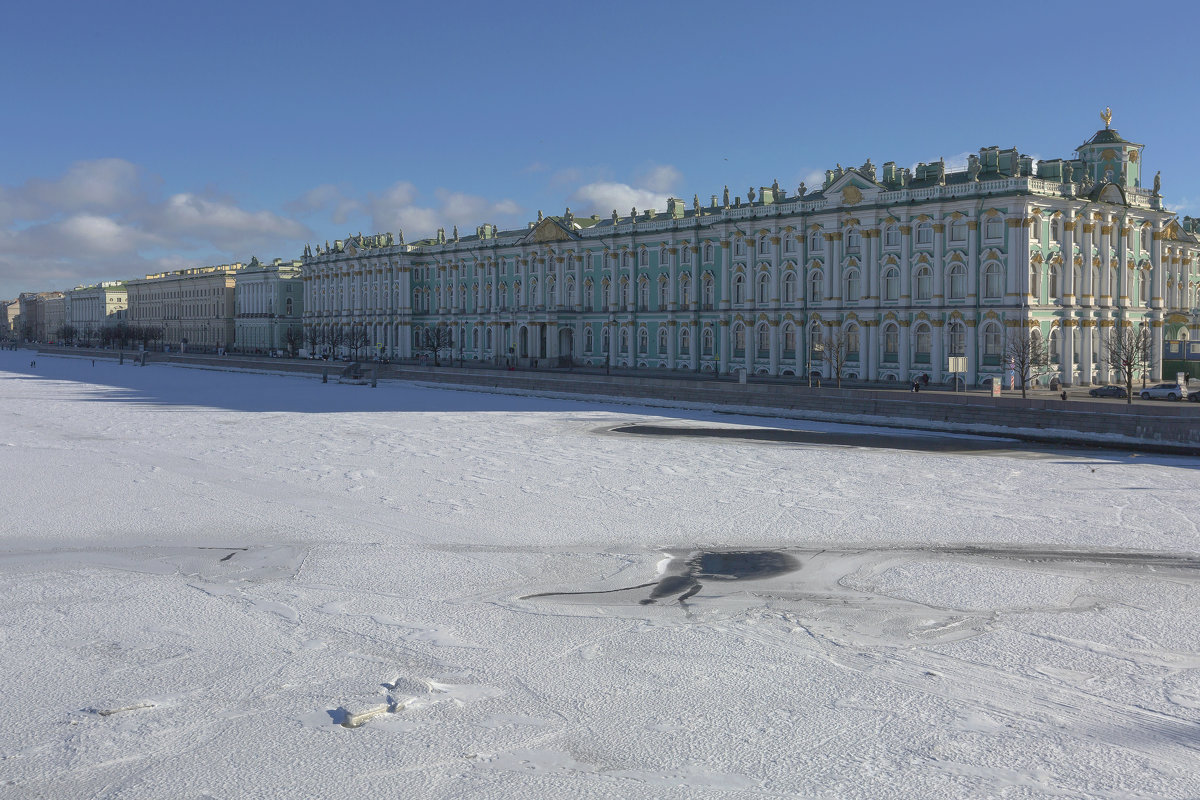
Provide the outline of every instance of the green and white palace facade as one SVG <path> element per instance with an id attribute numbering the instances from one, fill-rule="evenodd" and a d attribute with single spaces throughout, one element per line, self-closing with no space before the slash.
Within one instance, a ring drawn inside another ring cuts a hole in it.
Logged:
<path id="1" fill-rule="evenodd" d="M 402 235 L 359 236 L 304 251 L 304 325 L 320 333 L 363 326 L 374 350 L 402 359 L 419 353 L 424 327 L 449 326 L 454 358 L 476 363 L 554 366 L 566 362 L 594 366 L 806 377 L 810 369 L 830 378 L 833 367 L 818 347 L 836 337 L 846 344 L 842 377 L 876 381 L 905 381 L 924 373 L 934 382 L 949 381 L 948 357 L 966 356 L 968 385 L 1006 376 L 1005 347 L 1012 331 L 1029 330 L 1049 347 L 1051 376 L 1070 386 L 1114 380 L 1102 341 L 1113 325 L 1147 327 L 1153 340 L 1149 379 L 1161 378 L 1164 343 L 1199 339 L 1200 220 L 1179 219 L 1164 207 L 1157 174 L 1146 186 L 1141 145 L 1122 138 L 1106 124 L 1068 158 L 1036 161 L 1014 149 L 983 148 L 956 172 L 937 162 L 906 169 L 890 163 L 828 170 L 820 190 L 783 191 L 776 182 L 730 199 L 728 189 L 706 202 L 670 199 L 665 210 L 635 210 L 606 217 L 541 216 L 526 229 L 500 230 L 486 223 L 467 236 L 439 231 L 435 238 L 405 243 Z"/>

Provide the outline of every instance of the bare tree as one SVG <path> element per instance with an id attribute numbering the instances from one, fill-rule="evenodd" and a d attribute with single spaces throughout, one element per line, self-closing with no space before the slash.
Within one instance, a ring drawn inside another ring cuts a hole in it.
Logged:
<path id="1" fill-rule="evenodd" d="M 453 332 L 451 328 L 445 325 L 427 326 L 422 329 L 420 346 L 422 350 L 427 352 L 432 356 L 435 366 L 440 366 L 440 355 L 443 350 L 453 350 Z"/>
<path id="2" fill-rule="evenodd" d="M 837 388 L 841 388 L 842 373 L 848 356 L 846 335 L 842 329 L 830 326 L 824 340 L 824 353 L 830 364 L 832 371 L 837 382 Z"/>
<path id="3" fill-rule="evenodd" d="M 304 334 L 302 328 L 297 325 L 290 325 L 285 329 L 284 336 L 284 342 L 289 356 L 294 357 L 297 351 L 304 341 Z"/>
<path id="4" fill-rule="evenodd" d="M 1145 327 L 1136 332 L 1128 322 L 1117 322 L 1109 331 L 1102 342 L 1110 368 L 1118 374 L 1127 392 L 1127 404 L 1132 404 L 1134 374 L 1141 367 L 1144 383 L 1145 377 L 1145 364 L 1150 360 L 1150 338 Z"/>
<path id="5" fill-rule="evenodd" d="M 328 332 L 325 337 L 325 343 L 330 349 L 333 356 L 337 356 L 337 350 L 345 343 L 346 335 L 345 329 L 340 326 L 334 325 Z"/>
<path id="6" fill-rule="evenodd" d="M 370 334 L 365 326 L 359 324 L 353 326 L 348 329 L 345 340 L 345 345 L 353 351 L 354 359 L 358 361 L 360 349 L 370 344 Z"/>
<path id="7" fill-rule="evenodd" d="M 319 326 L 313 325 L 305 329 L 304 334 L 304 339 L 308 346 L 311 355 L 316 355 L 318 350 L 322 344 L 324 338 L 323 333 Z"/>
<path id="8" fill-rule="evenodd" d="M 1027 387 L 1047 371 L 1050 362 L 1049 353 L 1041 336 L 1032 328 L 1022 326 L 1009 329 L 1005 346 L 1005 358 L 1020 382 L 1023 400 L 1027 397 Z"/>

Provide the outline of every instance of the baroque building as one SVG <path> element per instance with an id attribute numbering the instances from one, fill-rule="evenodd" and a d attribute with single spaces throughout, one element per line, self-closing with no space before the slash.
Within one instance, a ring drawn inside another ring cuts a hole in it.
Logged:
<path id="1" fill-rule="evenodd" d="M 257 258 L 252 258 L 250 264 L 237 275 L 234 293 L 236 306 L 235 327 L 235 348 L 242 353 L 266 353 L 276 350 L 294 350 L 302 344 L 303 285 L 301 278 L 301 262 L 277 259 L 267 264 L 260 263 Z M 289 331 L 292 339 L 289 347 Z"/>
<path id="2" fill-rule="evenodd" d="M 75 327 L 80 334 L 89 331 L 95 332 L 106 326 L 110 326 L 125 320 L 128 303 L 127 291 L 124 282 L 104 282 L 97 285 L 77 287 L 66 292 L 66 324 Z"/>
<path id="3" fill-rule="evenodd" d="M 349 237 L 304 253 L 305 327 L 320 340 L 335 343 L 357 328 L 395 357 L 412 356 L 420 346 L 423 327 L 449 326 L 454 354 L 469 362 L 575 363 L 640 368 L 804 376 L 810 369 L 830 378 L 833 365 L 825 345 L 835 340 L 844 351 L 840 372 L 848 378 L 901 382 L 926 373 L 934 383 L 948 380 L 948 357 L 965 356 L 968 384 L 1006 377 L 1005 346 L 1013 332 L 1029 331 L 1050 346 L 1052 375 L 1067 385 L 1114 380 L 1102 342 L 1113 325 L 1145 327 L 1153 344 L 1149 378 L 1161 378 L 1164 344 L 1200 339 L 1197 292 L 1200 239 L 1197 220 L 1178 220 L 1163 204 L 1158 175 L 1146 186 L 1141 144 L 1122 139 L 1106 110 L 1104 127 L 1067 157 L 1036 162 L 1014 148 L 984 147 L 956 172 L 937 162 L 904 169 L 893 162 L 829 169 L 820 189 L 788 192 L 775 183 L 730 199 L 728 189 L 705 204 L 672 198 L 665 212 L 649 209 L 605 217 L 541 216 L 526 229 L 501 231 L 493 225 L 410 243 L 390 234 Z"/>

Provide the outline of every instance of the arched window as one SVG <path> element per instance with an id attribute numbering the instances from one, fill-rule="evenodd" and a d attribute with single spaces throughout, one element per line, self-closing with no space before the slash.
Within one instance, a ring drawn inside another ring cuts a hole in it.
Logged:
<path id="1" fill-rule="evenodd" d="M 846 253 L 859 253 L 861 250 L 861 232 L 857 229 L 850 229 L 846 235 Z"/>
<path id="2" fill-rule="evenodd" d="M 860 330 L 858 326 L 854 324 L 850 324 L 845 331 L 845 340 L 846 358 L 850 361 L 856 361 L 860 360 Z"/>
<path id="3" fill-rule="evenodd" d="M 886 226 L 884 233 L 884 246 L 890 248 L 900 246 L 900 231 L 898 226 L 893 223 Z"/>
<path id="4" fill-rule="evenodd" d="M 733 304 L 744 304 L 745 296 L 745 276 L 739 273 L 734 277 L 733 286 Z"/>
<path id="5" fill-rule="evenodd" d="M 639 283 L 639 309 L 643 311 L 649 310 L 649 281 L 644 276 Z"/>
<path id="6" fill-rule="evenodd" d="M 884 300 L 895 301 L 899 299 L 900 277 L 899 269 L 893 266 L 888 268 L 885 272 L 883 281 L 884 287 Z"/>
<path id="7" fill-rule="evenodd" d="M 285 314 L 290 317 L 293 313 L 293 299 L 289 297 L 286 299 L 285 306 Z"/>
<path id="8" fill-rule="evenodd" d="M 1060 363 L 1061 351 L 1061 345 L 1060 332 L 1059 328 L 1055 327 L 1050 330 L 1047 345 L 1048 353 L 1050 362 L 1056 364 Z"/>
<path id="9" fill-rule="evenodd" d="M 782 329 L 782 343 L 785 358 L 794 358 L 796 346 L 796 327 L 789 323 L 785 323 Z"/>
<path id="10" fill-rule="evenodd" d="M 983 355 L 987 364 L 998 364 L 1003 350 L 1001 331 L 999 324 L 993 321 L 990 321 L 984 325 L 983 334 Z"/>
<path id="11" fill-rule="evenodd" d="M 619 352 L 626 355 L 629 351 L 629 332 L 628 328 L 622 327 L 619 332 Z"/>
<path id="12" fill-rule="evenodd" d="M 861 295 L 860 286 L 860 276 L 859 271 L 855 269 L 851 269 L 846 273 L 845 282 L 845 289 L 844 300 L 850 302 L 859 300 Z"/>
<path id="13" fill-rule="evenodd" d="M 688 273 L 681 273 L 679 276 L 679 292 L 680 306 L 685 309 L 689 307 L 689 292 L 690 278 Z"/>
<path id="14" fill-rule="evenodd" d="M 594 351 L 594 336 L 592 326 L 586 326 L 584 332 L 584 351 L 590 353 Z"/>
<path id="15" fill-rule="evenodd" d="M 822 299 L 822 274 L 820 270 L 813 270 L 809 276 L 809 300 L 813 303 L 819 303 Z"/>
<path id="16" fill-rule="evenodd" d="M 664 247 L 660 249 L 658 255 L 658 263 L 660 267 L 664 267 L 668 265 L 668 249 Z"/>
<path id="17" fill-rule="evenodd" d="M 916 233 L 916 241 L 917 245 L 928 245 L 932 244 L 933 238 L 933 230 L 931 222 L 923 222 L 918 225 Z"/>
<path id="18" fill-rule="evenodd" d="M 1150 272 L 1148 267 L 1137 271 L 1139 282 L 1139 290 L 1140 302 L 1142 306 L 1148 306 L 1150 302 Z"/>
<path id="19" fill-rule="evenodd" d="M 984 232 L 986 240 L 998 240 L 1002 238 L 1003 230 L 1003 219 L 997 216 L 992 216 L 987 218 L 984 224 Z"/>
<path id="20" fill-rule="evenodd" d="M 966 242 L 967 236 L 967 223 L 965 219 L 960 218 L 953 221 L 950 227 L 950 241 L 960 243 Z"/>
<path id="21" fill-rule="evenodd" d="M 997 299 L 1001 297 L 1002 293 L 1002 271 L 1000 265 L 993 262 L 986 266 L 984 273 L 984 297 L 991 299 Z"/>
<path id="22" fill-rule="evenodd" d="M 658 330 L 657 343 L 658 355 L 663 356 L 667 354 L 668 332 L 666 325 L 660 325 Z"/>
<path id="23" fill-rule="evenodd" d="M 648 331 L 645 327 L 640 327 L 638 334 L 638 350 L 639 354 L 644 355 L 648 353 L 649 336 Z"/>
<path id="24" fill-rule="evenodd" d="M 924 363 L 929 363 L 932 342 L 931 329 L 929 325 L 925 323 L 921 323 L 914 329 L 914 350 L 917 362 Z"/>
<path id="25" fill-rule="evenodd" d="M 745 255 L 746 249 L 745 239 L 739 237 L 734 240 L 734 255 Z"/>
<path id="26" fill-rule="evenodd" d="M 764 236 L 759 239 L 758 248 L 758 253 L 764 255 L 770 254 L 769 240 L 768 237 Z"/>
<path id="27" fill-rule="evenodd" d="M 594 284 L 590 278 L 584 280 L 582 298 L 583 311 L 594 311 L 595 298 Z"/>
<path id="28" fill-rule="evenodd" d="M 916 300 L 930 300 L 932 295 L 932 270 L 927 266 L 922 266 L 918 268 L 916 275 Z"/>
<path id="29" fill-rule="evenodd" d="M 669 283 L 664 275 L 660 280 L 658 286 L 658 305 L 660 310 L 664 310 L 668 307 L 669 299 Z"/>
<path id="30" fill-rule="evenodd" d="M 1049 270 L 1049 302 L 1053 303 L 1057 302 L 1060 294 L 1060 268 L 1056 265 L 1052 265 Z"/>
<path id="31" fill-rule="evenodd" d="M 1150 249 L 1151 235 L 1151 231 L 1149 227 L 1143 227 L 1141 233 L 1141 250 L 1148 252 Z"/>
<path id="32" fill-rule="evenodd" d="M 493 332 L 490 327 L 485 330 L 485 349 L 489 350 L 493 350 Z M 588 331 L 590 337 L 590 328 Z M 589 347 L 590 350 L 590 344 Z"/>
<path id="33" fill-rule="evenodd" d="M 823 238 L 820 231 L 812 231 L 809 235 L 809 250 L 815 252 L 819 252 L 823 250 Z"/>
<path id="34" fill-rule="evenodd" d="M 947 354 L 951 356 L 961 356 L 965 355 L 966 339 L 966 334 L 965 327 L 961 321 L 952 321 L 947 327 Z"/>
<path id="35" fill-rule="evenodd" d="M 761 359 L 769 356 L 770 340 L 769 326 L 765 324 L 760 324 L 756 330 L 756 338 L 757 354 Z"/>
<path id="36" fill-rule="evenodd" d="M 705 275 L 702 282 L 703 305 L 705 310 L 710 310 L 714 307 L 715 299 L 715 290 L 714 281 L 711 275 Z"/>
<path id="37" fill-rule="evenodd" d="M 680 356 L 690 356 L 690 339 L 691 333 L 689 327 L 685 326 L 680 329 L 679 337 L 680 351 Z"/>
<path id="38" fill-rule="evenodd" d="M 788 272 L 783 279 L 783 303 L 794 303 L 796 300 L 796 276 L 794 272 Z"/>
<path id="39" fill-rule="evenodd" d="M 757 303 L 766 305 L 769 301 L 769 278 L 768 274 L 764 272 L 759 275 L 758 282 Z"/>
<path id="40" fill-rule="evenodd" d="M 894 363 L 898 361 L 899 341 L 899 331 L 898 326 L 894 323 L 889 323 L 884 326 L 882 335 L 883 347 L 883 361 L 887 363 Z"/>
<path id="41" fill-rule="evenodd" d="M 949 274 L 949 299 L 954 300 L 961 300 L 965 299 L 966 293 L 966 269 L 962 264 L 956 262 L 950 267 Z"/>
<path id="42" fill-rule="evenodd" d="M 734 324 L 733 329 L 733 343 L 735 356 L 744 356 L 745 346 L 745 328 L 743 324 L 739 322 Z"/>
<path id="43" fill-rule="evenodd" d="M 1050 227 L 1050 239 L 1052 242 L 1056 242 L 1060 240 L 1060 235 L 1061 225 L 1059 217 L 1055 217 L 1051 220 Z"/>
<path id="44" fill-rule="evenodd" d="M 706 243 L 704 247 L 703 255 L 704 261 L 709 262 L 713 261 L 713 255 L 714 249 L 712 243 Z"/>
<path id="45" fill-rule="evenodd" d="M 471 345 L 472 349 L 478 350 L 479 344 L 479 328 L 472 328 L 472 332 Z"/>
<path id="46" fill-rule="evenodd" d="M 649 253 L 644 247 L 638 251 L 638 265 L 644 267 L 649 266 Z"/>
<path id="47" fill-rule="evenodd" d="M 796 243 L 794 237 L 788 235 L 784 240 L 784 252 L 790 254 L 796 252 Z"/>
<path id="48" fill-rule="evenodd" d="M 711 356 L 713 353 L 713 330 L 709 327 L 705 327 L 702 334 L 702 351 L 704 356 Z"/>

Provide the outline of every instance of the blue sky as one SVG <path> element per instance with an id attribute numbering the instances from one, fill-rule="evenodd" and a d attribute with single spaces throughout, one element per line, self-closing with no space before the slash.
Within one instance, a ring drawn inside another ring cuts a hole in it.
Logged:
<path id="1" fill-rule="evenodd" d="M 1200 20 L 1195 4 L 1061 3 L 717 3 L 676 3 L 255 3 L 27 3 L 6 12 L 0 35 L 0 153 L 0 298 L 186 266 L 299 255 L 304 243 L 402 228 L 411 239 L 443 226 L 516 225 L 570 205 L 577 215 L 664 206 L 666 196 L 718 195 L 727 183 L 735 196 L 776 179 L 790 190 L 836 163 L 954 161 L 983 146 L 1017 147 L 1036 158 L 1068 155 L 1102 125 L 1098 112 L 1112 106 L 1113 128 L 1145 145 L 1148 174 L 1161 170 L 1167 205 L 1182 214 L 1200 215 L 1200 162 L 1194 148 L 1199 111 L 1192 38 Z"/>

